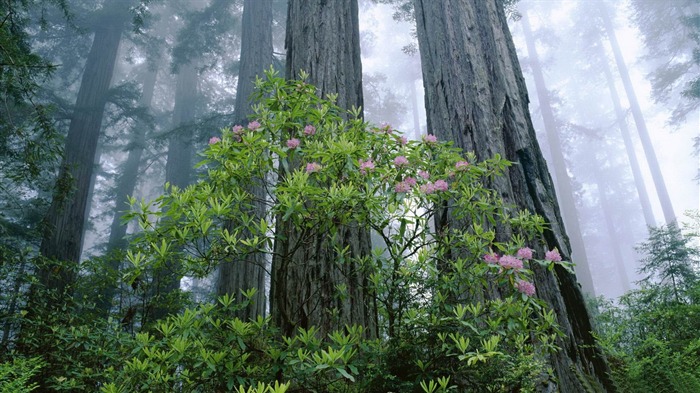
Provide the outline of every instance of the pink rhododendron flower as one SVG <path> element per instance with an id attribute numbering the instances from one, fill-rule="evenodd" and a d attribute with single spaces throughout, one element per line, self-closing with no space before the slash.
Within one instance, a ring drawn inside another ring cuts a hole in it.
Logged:
<path id="1" fill-rule="evenodd" d="M 428 172 L 423 170 L 419 170 L 417 174 L 418 174 L 418 176 L 424 179 L 429 179 L 430 175 Z"/>
<path id="2" fill-rule="evenodd" d="M 360 173 L 364 175 L 369 171 L 373 171 L 375 169 L 375 165 L 372 160 L 363 161 L 361 158 L 359 161 L 360 171 Z"/>
<path id="3" fill-rule="evenodd" d="M 528 296 L 533 296 L 535 293 L 535 286 L 531 283 L 527 281 L 524 281 L 520 280 L 516 282 L 515 287 L 519 292 L 524 294 Z"/>
<path id="4" fill-rule="evenodd" d="M 466 161 L 460 161 L 455 164 L 455 166 L 456 170 L 460 171 L 464 171 L 468 169 L 469 163 Z"/>
<path id="5" fill-rule="evenodd" d="M 420 187 L 420 191 L 426 194 L 432 194 L 434 191 L 435 193 L 435 186 L 432 182 L 428 182 Z"/>
<path id="6" fill-rule="evenodd" d="M 210 138 L 208 143 L 211 145 L 217 143 L 221 141 L 222 140 L 218 137 L 215 136 Z"/>
<path id="7" fill-rule="evenodd" d="M 520 248 L 517 252 L 517 257 L 523 259 L 527 260 L 532 259 L 533 254 L 533 250 L 527 247 L 523 247 L 525 248 Z"/>
<path id="8" fill-rule="evenodd" d="M 306 172 L 309 173 L 317 172 L 321 170 L 322 166 L 319 164 L 315 162 L 311 162 L 306 165 Z"/>
<path id="9" fill-rule="evenodd" d="M 393 161 L 396 166 L 399 167 L 404 166 L 409 164 L 409 163 L 408 159 L 404 156 L 397 156 Z"/>
<path id="10" fill-rule="evenodd" d="M 249 123 L 247 127 L 249 130 L 254 131 L 261 127 L 261 124 L 257 121 L 253 121 Z"/>
<path id="11" fill-rule="evenodd" d="M 447 191 L 449 187 L 448 183 L 444 180 L 440 179 L 442 180 L 439 180 L 435 181 L 434 186 L 435 191 Z"/>
<path id="12" fill-rule="evenodd" d="M 380 127 L 380 129 L 388 134 L 392 134 L 393 130 L 390 124 L 388 123 L 382 123 Z"/>
<path id="13" fill-rule="evenodd" d="M 499 258 L 499 265 L 500 265 L 505 268 L 520 269 L 524 268 L 523 267 L 523 262 L 519 259 L 513 256 L 507 255 L 505 255 Z"/>
<path id="14" fill-rule="evenodd" d="M 401 137 L 397 139 L 398 143 L 402 146 L 405 146 L 408 142 L 407 138 L 405 136 L 401 136 Z"/>
<path id="15" fill-rule="evenodd" d="M 243 133 L 243 127 L 240 125 L 235 125 L 232 129 L 233 134 L 237 134 L 236 135 Z"/>
<path id="16" fill-rule="evenodd" d="M 411 177 L 406 177 L 403 181 L 411 187 L 415 186 L 417 184 L 417 180 L 415 178 Z"/>
<path id="17" fill-rule="evenodd" d="M 545 256 L 545 260 L 551 261 L 554 262 L 559 262 L 563 259 L 562 258 L 556 248 L 554 249 L 546 252 Z"/>
<path id="18" fill-rule="evenodd" d="M 303 132 L 305 134 L 303 135 L 309 136 L 314 135 L 316 132 L 316 128 L 312 125 L 306 125 Z"/>
<path id="19" fill-rule="evenodd" d="M 411 186 L 404 181 L 400 182 L 395 185 L 395 192 L 400 193 L 405 193 L 410 191 L 411 190 Z"/>
<path id="20" fill-rule="evenodd" d="M 437 138 L 436 136 L 431 134 L 426 134 L 428 135 L 423 135 L 423 141 L 427 143 L 432 144 L 437 142 Z"/>
<path id="21" fill-rule="evenodd" d="M 300 146 L 300 140 L 295 138 L 294 138 L 287 140 L 286 144 L 289 149 L 295 149 Z"/>
<path id="22" fill-rule="evenodd" d="M 487 263 L 491 264 L 495 264 L 499 262 L 499 256 L 495 253 L 488 253 L 483 256 L 483 260 Z"/>

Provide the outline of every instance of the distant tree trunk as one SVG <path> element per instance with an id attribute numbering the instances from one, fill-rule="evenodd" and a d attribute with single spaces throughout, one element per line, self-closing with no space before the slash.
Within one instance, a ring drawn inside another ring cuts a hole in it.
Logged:
<path id="1" fill-rule="evenodd" d="M 241 58 L 236 97 L 235 110 L 235 124 L 242 124 L 253 112 L 249 101 L 254 89 L 254 81 L 257 76 L 263 76 L 263 72 L 273 64 L 272 25 L 272 0 L 245 0 L 242 19 Z M 258 290 L 255 296 L 251 299 L 251 306 L 239 311 L 236 316 L 244 320 L 254 318 L 259 315 L 265 315 L 266 307 L 265 282 L 265 269 L 266 261 L 264 253 L 255 253 L 242 259 L 224 261 L 219 267 L 219 273 L 217 283 L 217 292 L 219 296 L 226 294 L 241 297 L 240 291 L 254 288 Z M 265 193 L 262 185 L 254 185 L 248 190 L 255 198 L 253 213 L 258 221 L 265 216 Z"/>
<path id="2" fill-rule="evenodd" d="M 557 194 L 561 201 L 561 207 L 564 224 L 571 242 L 572 252 L 572 261 L 576 263 L 575 270 L 584 292 L 595 295 L 590 263 L 587 256 L 576 205 L 572 182 L 566 167 L 566 161 L 562 152 L 562 144 L 559 134 L 559 129 L 550 103 L 549 92 L 546 86 L 533 35 L 526 10 L 523 10 L 521 20 L 528 53 L 545 130 L 548 139 L 553 168 L 555 175 Z"/>
<path id="3" fill-rule="evenodd" d="M 44 222 L 45 226 L 40 249 L 42 255 L 52 261 L 68 261 L 75 267 L 79 263 L 90 182 L 106 100 L 106 94 L 110 86 L 120 41 L 126 18 L 128 7 L 120 7 L 119 14 L 106 14 L 96 26 L 92 47 L 87 59 L 74 111 L 67 136 L 66 145 L 54 196 Z M 48 289 L 55 290 L 60 294 L 67 294 L 76 277 L 76 269 L 50 263 L 38 272 L 39 283 Z"/>
<path id="4" fill-rule="evenodd" d="M 624 142 L 625 148 L 632 172 L 635 184 L 647 227 L 656 227 L 657 223 L 653 212 L 643 176 L 642 175 L 636 152 L 631 137 L 626 118 L 626 114 L 622 107 L 611 69 L 601 45 L 601 54 L 603 69 L 615 111 L 618 125 Z"/>
<path id="5" fill-rule="evenodd" d="M 655 152 L 646 124 L 641 108 L 638 102 L 637 98 L 626 64 L 619 46 L 613 24 L 607 11 L 605 3 L 599 3 L 600 11 L 604 27 L 607 34 L 630 105 L 632 113 L 649 166 L 651 173 L 661 205 L 665 220 L 668 225 L 672 224 L 676 222 L 676 217 Z"/>
<path id="6" fill-rule="evenodd" d="M 349 255 L 341 265 L 337 260 L 338 256 L 326 234 L 320 234 L 309 245 L 296 250 L 290 249 L 298 235 L 288 223 L 278 219 L 277 232 L 285 234 L 285 238 L 276 241 L 271 284 L 271 315 L 284 334 L 294 334 L 297 328 L 317 327 L 322 338 L 333 329 L 342 329 L 346 323 L 363 325 L 368 336 L 375 334 L 371 297 L 367 292 L 367 279 L 359 266 L 349 259 L 369 255 L 371 248 L 370 232 L 351 225 L 339 228 L 337 236 L 340 248 L 349 247 Z M 361 107 L 363 103 L 360 55 L 358 11 L 356 0 L 289 0 L 288 8 L 286 44 L 287 52 L 286 75 L 288 79 L 298 78 L 302 69 L 310 74 L 308 82 L 316 86 L 320 95 L 338 94 L 337 104 L 342 108 Z M 337 288 L 342 285 L 347 288 L 347 294 L 339 294 Z"/>
<path id="7" fill-rule="evenodd" d="M 605 177 L 601 175 L 599 163 L 594 163 L 592 166 L 595 181 L 598 189 L 600 202 L 603 211 L 603 215 L 605 222 L 613 253 L 612 263 L 613 262 L 624 293 L 630 290 L 630 283 L 621 249 L 620 248 L 621 241 L 615 223 L 615 215 L 614 208 L 611 204 L 607 196 L 607 191 L 608 185 Z"/>
<path id="8" fill-rule="evenodd" d="M 124 248 L 126 244 L 125 238 L 128 226 L 122 224 L 123 213 L 128 210 L 128 197 L 133 195 L 138 177 L 138 171 L 145 144 L 146 127 L 138 122 L 132 130 L 132 138 L 127 148 L 129 152 L 127 158 L 117 179 L 114 216 L 110 228 L 110 233 L 106 251 L 108 255 L 115 250 Z M 144 77 L 140 106 L 145 107 L 150 107 L 154 92 L 157 75 L 157 70 L 148 70 Z M 115 291 L 114 286 L 108 286 L 103 292 L 100 301 L 100 308 L 109 311 Z M 106 268 L 116 273 L 119 269 L 119 258 L 110 258 Z"/>
<path id="9" fill-rule="evenodd" d="M 549 248 L 557 247 L 566 259 L 571 254 L 551 179 L 537 141 L 528 111 L 527 92 L 501 2 L 497 0 L 415 0 L 418 39 L 422 62 L 428 126 L 440 139 L 454 142 L 456 146 L 473 152 L 482 160 L 498 154 L 515 163 L 505 176 L 495 179 L 491 186 L 498 190 L 506 203 L 539 214 L 550 226 L 543 239 Z M 596 384 L 599 390 L 615 391 L 606 360 L 591 332 L 592 326 L 583 295 L 574 275 L 557 265 L 553 273 L 537 265 L 533 265 L 538 296 L 551 305 L 564 336 L 558 344 L 563 349 L 552 355 L 549 361 L 557 378 L 541 388 L 546 391 L 583 392 L 588 384 Z M 508 238 L 507 228 L 498 234 L 501 240 Z M 448 214 L 449 225 L 460 226 Z M 536 251 L 542 255 L 544 250 L 540 248 Z"/>
<path id="10" fill-rule="evenodd" d="M 188 64 L 179 66 L 175 97 L 175 104 L 173 114 L 173 130 L 169 139 L 168 150 L 165 172 L 165 180 L 167 184 L 183 189 L 189 185 L 192 168 L 192 143 L 191 126 L 195 118 L 195 109 L 198 85 L 198 72 L 194 65 Z M 179 291 L 180 282 L 179 267 L 179 261 L 173 260 L 156 274 L 154 285 L 155 293 L 155 307 L 152 315 L 154 320 L 161 319 L 178 309 L 178 305 L 168 301 L 167 297 L 174 295 Z"/>

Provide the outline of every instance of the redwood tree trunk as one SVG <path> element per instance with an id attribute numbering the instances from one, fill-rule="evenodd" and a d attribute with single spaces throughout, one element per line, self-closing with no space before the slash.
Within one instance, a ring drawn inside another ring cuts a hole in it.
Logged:
<path id="1" fill-rule="evenodd" d="M 272 0 L 245 0 L 242 21 L 242 39 L 240 66 L 236 96 L 235 111 L 235 124 L 243 124 L 253 112 L 250 102 L 250 98 L 253 92 L 255 77 L 264 77 L 263 73 L 273 62 L 272 27 Z M 226 294 L 241 297 L 240 291 L 254 288 L 258 290 L 255 296 L 251 299 L 251 306 L 241 310 L 236 315 L 244 321 L 259 315 L 265 315 L 266 307 L 265 284 L 265 269 L 266 261 L 264 253 L 254 253 L 244 258 L 235 260 L 225 261 L 219 266 L 219 273 L 217 281 L 217 292 L 219 296 Z M 255 197 L 253 212 L 258 221 L 265 216 L 265 193 L 261 184 L 252 186 L 248 191 Z"/>
<path id="2" fill-rule="evenodd" d="M 565 227 L 570 238 L 572 251 L 572 260 L 576 263 L 575 270 L 584 292 L 595 295 L 595 291 L 590 266 L 585 247 L 572 184 L 566 165 L 566 161 L 562 151 L 562 144 L 555 118 L 551 105 L 547 88 L 537 52 L 527 13 L 527 10 L 523 10 L 521 20 L 528 53 L 545 130 L 549 144 L 551 160 L 551 166 L 554 170 L 557 189 L 557 194 L 561 201 L 561 211 Z"/>
<path id="3" fill-rule="evenodd" d="M 364 325 L 367 335 L 373 335 L 375 330 L 371 297 L 367 292 L 367 280 L 357 263 L 350 259 L 369 255 L 371 248 L 370 233 L 354 225 L 338 228 L 336 248 L 350 247 L 344 263 L 340 261 L 327 233 L 320 234 L 297 250 L 294 246 L 300 235 L 288 223 L 278 219 L 277 232 L 286 234 L 284 239 L 278 239 L 275 245 L 271 286 L 271 312 L 273 319 L 285 334 L 294 334 L 297 328 L 318 327 L 321 338 L 334 329 L 342 329 L 345 324 Z M 288 6 L 286 45 L 287 51 L 286 76 L 290 79 L 299 78 L 301 70 L 310 74 L 308 82 L 317 86 L 319 95 L 326 97 L 330 94 L 338 94 L 337 104 L 344 109 L 363 106 L 358 11 L 356 0 L 290 0 Z M 338 287 L 346 287 L 347 294 L 338 293 Z"/>
<path id="4" fill-rule="evenodd" d="M 676 222 L 676 217 L 655 152 L 646 124 L 642 111 L 640 106 L 623 56 L 619 46 L 613 25 L 604 3 L 600 3 L 599 6 L 604 27 L 607 34 L 630 105 L 632 113 L 640 138 L 661 205 L 667 226 Z"/>
<path id="5" fill-rule="evenodd" d="M 105 15 L 96 27 L 92 46 L 87 59 L 75 107 L 67 136 L 66 145 L 54 196 L 46 217 L 44 231 L 40 249 L 42 255 L 52 261 L 66 261 L 77 267 L 80 257 L 89 189 L 107 94 L 110 84 L 128 8 L 124 5 L 124 10 L 120 9 L 118 14 Z M 60 294 L 70 292 L 70 286 L 75 281 L 77 269 L 52 263 L 39 270 L 37 275 L 40 283 L 47 289 L 55 290 Z"/>
<path id="6" fill-rule="evenodd" d="M 528 96 L 501 2 L 497 0 L 415 0 L 417 30 L 423 70 L 428 126 L 439 138 L 454 142 L 456 146 L 475 153 L 480 161 L 498 154 L 515 163 L 505 176 L 495 179 L 492 185 L 499 191 L 506 203 L 539 214 L 550 226 L 543 239 L 549 249 L 557 247 L 565 258 L 570 257 L 570 248 L 551 179 L 537 141 L 528 110 Z M 544 386 L 544 390 L 557 388 L 562 392 L 581 392 L 587 390 L 586 384 L 596 384 L 600 390 L 615 391 L 607 362 L 591 333 L 592 327 L 582 292 L 575 276 L 558 266 L 553 273 L 535 264 L 533 268 L 538 296 L 545 300 L 555 312 L 564 336 L 559 343 L 561 350 L 551 356 L 550 362 L 557 379 Z M 508 233 L 499 233 L 501 239 L 507 238 Z M 536 251 L 542 257 L 544 250 L 540 248 Z M 448 225 L 461 225 L 454 221 Z"/>

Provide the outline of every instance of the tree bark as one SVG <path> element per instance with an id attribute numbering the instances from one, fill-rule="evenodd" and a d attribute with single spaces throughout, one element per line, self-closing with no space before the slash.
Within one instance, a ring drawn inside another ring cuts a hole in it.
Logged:
<path id="1" fill-rule="evenodd" d="M 70 124 L 62 163 L 53 199 L 44 222 L 44 231 L 40 248 L 41 255 L 51 261 L 48 265 L 41 268 L 37 275 L 40 283 L 47 289 L 63 294 L 70 292 L 70 286 L 75 280 L 81 250 L 89 188 L 101 125 L 106 102 L 106 96 L 112 77 L 122 32 L 127 15 L 128 7 L 122 6 L 118 14 L 106 14 L 96 26 L 92 47 L 87 59 L 73 115 Z M 70 262 L 69 266 L 54 263 L 56 261 Z"/>
<path id="2" fill-rule="evenodd" d="M 263 72 L 273 64 L 272 27 L 272 0 L 245 0 L 243 10 L 240 67 L 237 87 L 235 107 L 235 124 L 243 124 L 253 112 L 250 101 L 256 77 L 264 77 Z M 243 258 L 224 261 L 219 267 L 219 272 L 217 282 L 217 292 L 219 296 L 226 294 L 241 297 L 240 291 L 256 288 L 258 293 L 251 299 L 251 305 L 239 311 L 236 316 L 246 321 L 259 315 L 264 316 L 266 310 L 265 271 L 266 261 L 264 253 L 255 253 Z M 265 193 L 261 183 L 250 187 L 249 191 L 254 197 L 254 205 L 252 213 L 256 216 L 258 221 L 265 216 Z"/>
<path id="3" fill-rule="evenodd" d="M 480 161 L 498 154 L 515 163 L 506 175 L 495 179 L 491 186 L 498 190 L 506 203 L 539 214 L 549 224 L 544 239 L 548 248 L 558 248 L 565 259 L 569 257 L 570 249 L 550 175 L 538 144 L 528 111 L 528 96 L 501 2 L 497 0 L 415 0 L 417 30 L 423 70 L 428 127 L 438 138 L 454 142 L 456 146 L 475 153 Z M 591 332 L 592 326 L 583 295 L 574 275 L 557 265 L 552 273 L 536 264 L 533 268 L 538 296 L 547 302 L 554 311 L 564 336 L 559 342 L 561 350 L 551 356 L 550 363 L 557 379 L 542 388 L 547 391 L 582 392 L 595 385 L 599 391 L 615 391 L 606 360 Z M 508 233 L 498 233 L 501 240 L 509 238 Z M 544 249 L 540 248 L 536 252 L 543 254 Z"/>
<path id="4" fill-rule="evenodd" d="M 582 286 L 583 291 L 594 296 L 595 292 L 590 266 L 586 251 L 572 185 L 572 180 L 567 169 L 565 157 L 562 152 L 562 145 L 556 120 L 551 105 L 547 88 L 537 52 L 533 35 L 526 10 L 523 10 L 521 22 L 536 89 L 546 135 L 548 140 L 555 180 L 557 194 L 561 200 L 561 207 L 564 224 L 570 239 L 572 250 L 571 260 L 576 263 L 575 269 L 577 277 Z"/>
<path id="5" fill-rule="evenodd" d="M 646 124 L 642 111 L 640 106 L 623 56 L 619 46 L 613 24 L 604 3 L 599 4 L 602 21 L 610 43 L 613 53 L 630 105 L 632 113 L 649 166 L 651 173 L 661 205 L 665 220 L 668 226 L 676 222 L 676 217 L 655 152 Z"/>
<path id="6" fill-rule="evenodd" d="M 294 248 L 302 235 L 279 217 L 277 221 L 277 233 L 285 235 L 276 241 L 271 284 L 271 315 L 284 334 L 294 334 L 297 328 L 318 327 L 320 338 L 336 329 L 342 329 L 347 324 L 363 325 L 368 336 L 376 335 L 371 298 L 367 288 L 367 278 L 353 259 L 369 255 L 371 251 L 370 231 L 350 225 L 339 228 L 335 245 L 341 249 L 347 246 L 349 250 L 343 262 L 339 257 L 327 233 L 317 233 L 304 247 Z M 289 0 L 286 43 L 287 53 L 286 78 L 298 79 L 302 70 L 309 74 L 308 82 L 317 86 L 319 95 L 326 98 L 330 94 L 338 94 L 337 104 L 342 108 L 359 107 L 363 105 L 358 12 L 356 0 Z M 340 293 L 340 287 L 346 288 L 346 293 Z"/>

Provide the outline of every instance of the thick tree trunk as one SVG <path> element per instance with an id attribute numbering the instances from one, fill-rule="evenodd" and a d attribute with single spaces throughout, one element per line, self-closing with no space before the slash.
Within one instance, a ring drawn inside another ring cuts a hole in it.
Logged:
<path id="1" fill-rule="evenodd" d="M 611 69 L 606 56 L 601 46 L 601 57 L 603 59 L 603 70 L 606 78 L 606 82 L 609 89 L 615 112 L 619 128 L 624 142 L 625 148 L 632 172 L 635 184 L 647 227 L 656 227 L 657 225 L 647 191 L 644 179 L 641 172 L 640 166 L 628 126 L 625 112 L 622 107 Z"/>
<path id="2" fill-rule="evenodd" d="M 498 154 L 515 163 L 506 176 L 495 179 L 492 186 L 499 190 L 506 203 L 538 214 L 545 219 L 549 227 L 544 239 L 549 248 L 557 247 L 565 258 L 569 258 L 570 250 L 551 179 L 537 141 L 528 111 L 528 98 L 524 81 L 502 7 L 499 0 L 415 0 L 417 28 L 424 80 L 428 126 L 439 138 L 454 142 L 456 146 L 473 152 L 482 160 Z M 559 266 L 552 273 L 536 264 L 533 268 L 538 295 L 548 303 L 555 312 L 564 336 L 559 343 L 561 350 L 549 358 L 557 379 L 542 389 L 550 391 L 557 388 L 562 392 L 584 392 L 593 384 L 600 390 L 615 391 L 606 360 L 592 335 L 592 326 L 583 295 L 574 275 Z"/>
<path id="3" fill-rule="evenodd" d="M 146 127 L 138 122 L 132 131 L 132 137 L 128 147 L 129 151 L 127 158 L 122 167 L 121 173 L 118 177 L 117 182 L 115 200 L 115 209 L 113 218 L 110 228 L 110 235 L 108 240 L 106 252 L 108 255 L 115 250 L 125 248 L 126 240 L 127 225 L 122 224 L 122 217 L 128 209 L 128 197 L 133 195 L 138 177 L 138 171 L 145 144 Z M 157 75 L 157 70 L 148 70 L 144 78 L 140 106 L 145 107 L 150 107 L 154 92 Z M 114 286 L 109 286 L 103 291 L 99 306 L 106 311 L 110 310 L 115 290 Z M 109 258 L 106 268 L 113 272 L 117 272 L 120 267 L 118 258 Z"/>
<path id="4" fill-rule="evenodd" d="M 179 66 L 175 97 L 175 104 L 173 114 L 173 131 L 169 139 L 168 150 L 165 172 L 165 180 L 167 184 L 183 189 L 189 185 L 192 168 L 192 135 L 189 127 L 195 118 L 195 110 L 198 86 L 198 73 L 193 64 Z M 162 319 L 170 313 L 177 311 L 178 305 L 168 298 L 179 291 L 180 282 L 179 261 L 173 260 L 156 274 L 153 285 L 155 300 L 155 307 L 152 315 L 154 320 Z"/>
<path id="5" fill-rule="evenodd" d="M 271 284 L 271 312 L 273 319 L 285 334 L 294 334 L 297 328 L 318 327 L 321 338 L 334 329 L 341 329 L 347 324 L 364 325 L 367 335 L 375 335 L 375 330 L 371 297 L 367 290 L 367 279 L 357 264 L 351 259 L 369 255 L 371 248 L 370 231 L 357 228 L 354 224 L 339 228 L 335 247 L 350 247 L 344 261 L 340 260 L 327 233 L 319 233 L 304 246 L 296 249 L 295 245 L 301 235 L 287 223 L 278 218 L 277 231 L 286 235 L 276 242 Z M 317 86 L 319 95 L 326 97 L 330 94 L 338 94 L 337 104 L 344 109 L 363 106 L 359 35 L 358 9 L 356 0 L 289 0 L 286 44 L 287 52 L 286 75 L 288 79 L 299 78 L 301 70 L 309 73 L 308 82 Z M 345 286 L 347 293 L 342 294 L 337 290 Z"/>
<path id="6" fill-rule="evenodd" d="M 619 46 L 613 25 L 604 3 L 599 3 L 603 24 L 607 34 L 630 105 L 632 113 L 649 166 L 651 173 L 661 205 L 665 220 L 668 225 L 672 224 L 676 222 L 676 217 L 655 152 L 646 124 L 642 111 L 640 106 L 623 56 Z"/>
<path id="7" fill-rule="evenodd" d="M 245 124 L 246 119 L 253 113 L 250 98 L 254 90 L 254 82 L 257 77 L 264 77 L 263 72 L 273 64 L 272 26 L 272 0 L 245 0 L 243 9 L 241 54 L 235 106 L 235 124 Z M 242 259 L 225 261 L 219 266 L 219 273 L 217 281 L 217 292 L 219 296 L 228 294 L 240 297 L 241 291 L 254 288 L 258 290 L 256 294 L 251 300 L 251 305 L 239 311 L 236 315 L 244 321 L 259 315 L 265 315 L 266 307 L 265 280 L 265 269 L 266 261 L 264 253 L 255 253 Z M 266 196 L 262 185 L 253 186 L 248 190 L 255 198 L 253 211 L 258 221 L 265 216 L 265 200 Z"/>
<path id="8" fill-rule="evenodd" d="M 562 143 L 558 133 L 559 131 L 551 105 L 543 74 L 526 10 L 523 10 L 521 20 L 528 53 L 545 130 L 550 150 L 551 162 L 555 175 L 557 194 L 561 201 L 561 207 L 564 224 L 571 242 L 572 252 L 572 261 L 576 264 L 575 269 L 577 277 L 582 286 L 583 291 L 594 296 L 595 291 L 589 262 L 586 251 L 572 185 L 572 181 L 567 170 L 566 161 L 562 152 Z"/>
<path id="9" fill-rule="evenodd" d="M 40 250 L 42 255 L 50 260 L 70 262 L 73 266 L 77 266 L 80 257 L 89 187 L 106 100 L 106 96 L 112 77 L 124 23 L 126 11 L 117 15 L 107 16 L 97 25 L 92 46 L 87 59 L 74 111 L 69 128 L 64 154 L 53 200 L 44 223 L 45 227 Z M 55 290 L 60 294 L 68 292 L 76 277 L 76 269 L 51 263 L 39 270 L 37 275 L 40 283 L 47 289 Z"/>

